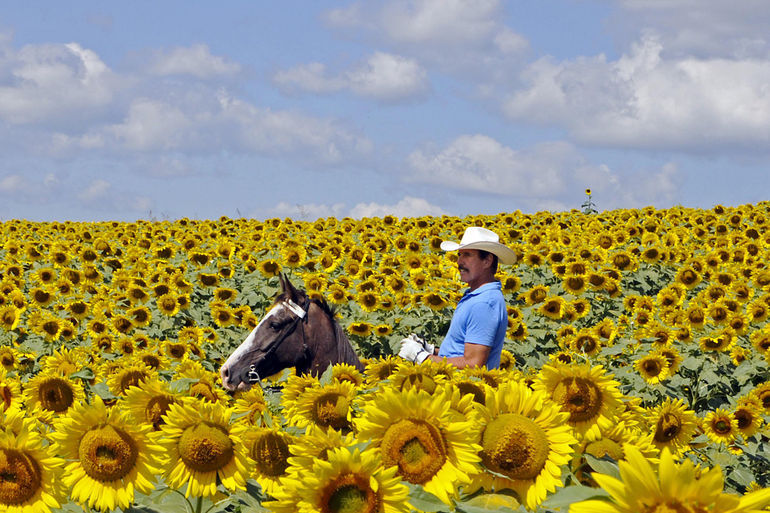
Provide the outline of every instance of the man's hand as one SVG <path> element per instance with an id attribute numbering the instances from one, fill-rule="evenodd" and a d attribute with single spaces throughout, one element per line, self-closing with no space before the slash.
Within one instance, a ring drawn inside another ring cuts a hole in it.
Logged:
<path id="1" fill-rule="evenodd" d="M 434 345 L 429 343 L 420 337 L 414 334 L 412 334 L 407 338 L 411 338 L 421 343 L 423 347 L 423 349 L 429 353 L 431 355 L 433 355 L 435 351 L 435 347 Z"/>
<path id="2" fill-rule="evenodd" d="M 421 342 L 411 336 L 402 340 L 398 356 L 415 363 L 422 363 L 431 353 L 426 350 Z"/>

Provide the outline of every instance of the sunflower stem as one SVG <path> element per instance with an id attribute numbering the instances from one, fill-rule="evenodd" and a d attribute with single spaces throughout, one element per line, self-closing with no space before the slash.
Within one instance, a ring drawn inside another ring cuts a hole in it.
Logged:
<path id="1" fill-rule="evenodd" d="M 194 512 L 197 513 L 201 513 L 202 510 L 203 498 L 202 496 L 198 496 L 196 500 L 196 504 Z"/>

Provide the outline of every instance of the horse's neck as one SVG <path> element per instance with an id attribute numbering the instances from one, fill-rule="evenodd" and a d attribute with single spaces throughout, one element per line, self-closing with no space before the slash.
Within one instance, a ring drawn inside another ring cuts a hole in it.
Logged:
<path id="1" fill-rule="evenodd" d="M 310 352 L 308 360 L 304 365 L 298 365 L 296 369 L 298 374 L 309 373 L 318 377 L 327 369 L 330 364 L 343 363 L 352 365 L 362 372 L 364 371 L 364 366 L 356 354 L 350 341 L 336 320 L 329 318 L 328 320 L 331 325 L 332 330 L 323 330 L 324 334 L 316 336 L 313 344 L 309 344 Z"/>

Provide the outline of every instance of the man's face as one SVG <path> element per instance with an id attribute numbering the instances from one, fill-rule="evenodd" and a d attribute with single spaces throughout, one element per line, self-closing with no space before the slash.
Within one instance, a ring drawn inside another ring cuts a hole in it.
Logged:
<path id="1" fill-rule="evenodd" d="M 488 272 L 487 267 L 491 266 L 490 259 L 482 260 L 479 251 L 474 249 L 461 249 L 458 253 L 457 265 L 460 272 L 460 280 L 467 283 L 473 287 L 479 280 L 487 277 Z"/>

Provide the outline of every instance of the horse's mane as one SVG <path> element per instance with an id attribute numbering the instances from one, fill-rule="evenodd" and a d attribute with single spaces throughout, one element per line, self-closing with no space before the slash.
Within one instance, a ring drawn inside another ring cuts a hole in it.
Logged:
<path id="1" fill-rule="evenodd" d="M 334 334 L 336 342 L 337 358 L 339 362 L 350 364 L 356 367 L 359 371 L 363 371 L 364 367 L 354 349 L 351 342 L 338 322 L 336 318 L 336 309 L 332 306 L 323 298 L 314 297 L 309 299 L 310 302 L 319 306 L 329 319 L 334 329 Z M 288 293 L 283 292 L 275 300 L 276 303 L 289 299 Z M 297 290 L 305 299 L 308 297 L 304 290 Z"/>

